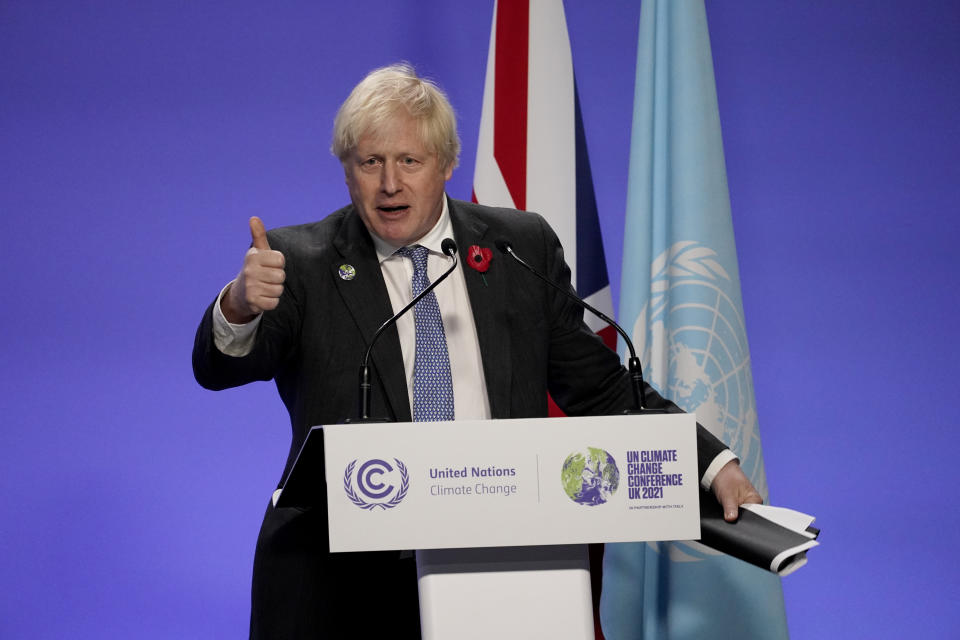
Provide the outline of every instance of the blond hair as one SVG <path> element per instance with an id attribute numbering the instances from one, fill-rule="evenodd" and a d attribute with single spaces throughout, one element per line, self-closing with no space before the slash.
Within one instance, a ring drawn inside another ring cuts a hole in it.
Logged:
<path id="1" fill-rule="evenodd" d="M 399 63 L 371 71 L 351 92 L 338 111 L 335 119 L 331 151 L 343 162 L 351 151 L 355 149 L 361 137 L 368 134 L 376 135 L 389 120 L 404 111 L 418 121 L 420 138 L 428 150 L 436 153 L 442 169 L 451 169 L 457 166 L 460 147 L 453 108 L 444 92 L 432 81 L 418 77 L 412 66 L 407 63 Z"/>

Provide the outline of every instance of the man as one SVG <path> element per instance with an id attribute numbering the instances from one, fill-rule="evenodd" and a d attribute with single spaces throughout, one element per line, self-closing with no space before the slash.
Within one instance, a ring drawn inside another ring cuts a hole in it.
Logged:
<path id="1" fill-rule="evenodd" d="M 204 387 L 219 389 L 273 378 L 291 417 L 293 435 L 284 478 L 311 425 L 341 422 L 357 414 L 356 368 L 378 326 L 413 298 L 412 288 L 428 280 L 435 280 L 450 262 L 440 249 L 442 240 L 452 236 L 462 251 L 471 246 L 490 247 L 501 237 L 510 241 L 520 255 L 555 281 L 569 287 L 570 274 L 556 236 L 539 215 L 484 207 L 447 198 L 443 188 L 456 166 L 459 147 L 453 111 L 443 92 L 405 65 L 372 71 L 350 94 L 336 117 L 332 149 L 342 162 L 352 203 L 318 222 L 266 232 L 259 218 L 249 221 L 253 241 L 238 275 L 207 310 L 197 333 L 192 360 L 197 379 Z M 485 274 L 459 268 L 415 309 L 421 318 L 406 316 L 378 342 L 371 355 L 375 367 L 372 414 L 396 420 L 514 418 L 546 416 L 548 391 L 569 415 L 616 414 L 631 406 L 630 381 L 618 358 L 582 323 L 582 311 L 565 297 L 532 277 L 508 259 L 494 260 Z M 328 554 L 325 505 L 306 511 L 268 507 L 257 544 L 253 581 L 251 638 L 317 638 L 348 625 L 360 625 L 359 635 L 372 635 L 376 626 L 396 637 L 416 637 L 418 608 L 413 564 L 394 553 Z M 700 427 L 698 431 L 699 472 L 704 486 L 712 488 L 732 520 L 740 503 L 761 500 L 723 444 Z M 648 405 L 679 410 L 647 387 Z M 435 322 L 427 341 L 425 326 L 431 316 Z M 449 401 L 436 408 L 438 394 Z"/>

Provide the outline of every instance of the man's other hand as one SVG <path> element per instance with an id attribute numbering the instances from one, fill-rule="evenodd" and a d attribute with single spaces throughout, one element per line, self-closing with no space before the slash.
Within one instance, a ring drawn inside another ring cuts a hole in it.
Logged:
<path id="1" fill-rule="evenodd" d="M 712 482 L 711 488 L 718 501 L 722 505 L 724 513 L 724 519 L 729 522 L 737 521 L 739 505 L 747 503 L 762 503 L 762 498 L 741 469 L 739 463 L 735 460 L 731 460 L 721 469 Z"/>
<path id="2" fill-rule="evenodd" d="M 242 269 L 221 300 L 221 310 L 228 321 L 235 324 L 244 324 L 251 321 L 259 314 L 276 308 L 283 290 L 285 258 L 281 252 L 270 249 L 263 222 L 256 216 L 250 218 L 249 223 L 253 246 L 246 253 Z"/>

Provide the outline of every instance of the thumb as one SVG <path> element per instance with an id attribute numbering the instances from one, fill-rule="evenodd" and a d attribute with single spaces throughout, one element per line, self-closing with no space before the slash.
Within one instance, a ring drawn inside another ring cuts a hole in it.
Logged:
<path id="1" fill-rule="evenodd" d="M 270 248 L 267 238 L 264 226 L 260 218 L 254 216 L 249 219 L 250 230 L 252 238 L 253 247 L 259 250 L 269 250 Z"/>
<path id="2" fill-rule="evenodd" d="M 729 522 L 734 522 L 738 519 L 739 513 L 739 505 L 736 496 L 732 496 L 726 495 L 721 501 L 724 514 L 724 519 Z"/>

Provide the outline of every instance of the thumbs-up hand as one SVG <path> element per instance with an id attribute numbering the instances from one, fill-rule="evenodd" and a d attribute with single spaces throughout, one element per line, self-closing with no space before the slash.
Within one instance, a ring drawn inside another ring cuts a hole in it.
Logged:
<path id="1" fill-rule="evenodd" d="M 246 253 L 242 269 L 221 300 L 221 309 L 226 319 L 231 323 L 240 324 L 250 322 L 259 314 L 276 308 L 283 290 L 285 258 L 281 252 L 270 249 L 263 223 L 258 217 L 251 217 L 249 223 L 253 246 Z"/>
<path id="2" fill-rule="evenodd" d="M 259 250 L 270 250 L 269 244 L 266 236 L 266 232 L 263 223 L 258 217 L 255 216 L 250 218 L 249 223 L 252 240 L 252 247 Z"/>

